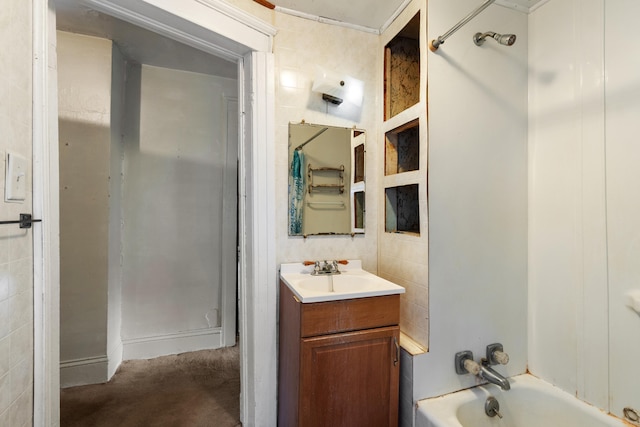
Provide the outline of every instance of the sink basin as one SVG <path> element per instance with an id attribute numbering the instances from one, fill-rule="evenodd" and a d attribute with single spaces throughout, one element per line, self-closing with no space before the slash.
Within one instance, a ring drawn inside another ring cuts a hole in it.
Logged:
<path id="1" fill-rule="evenodd" d="M 358 298 L 405 293 L 405 288 L 361 269 L 361 260 L 350 260 L 346 266 L 340 266 L 341 274 L 312 276 L 313 266 L 305 266 L 301 263 L 281 264 L 281 277 L 284 282 L 302 303 L 329 301 Z"/>

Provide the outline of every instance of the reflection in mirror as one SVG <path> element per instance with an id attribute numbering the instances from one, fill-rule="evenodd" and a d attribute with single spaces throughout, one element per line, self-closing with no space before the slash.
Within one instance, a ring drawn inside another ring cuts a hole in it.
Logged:
<path id="1" fill-rule="evenodd" d="M 364 131 L 346 128 L 303 123 L 289 125 L 289 235 L 297 236 L 347 234 L 364 233 L 364 225 L 365 177 L 364 173 L 365 135 Z"/>

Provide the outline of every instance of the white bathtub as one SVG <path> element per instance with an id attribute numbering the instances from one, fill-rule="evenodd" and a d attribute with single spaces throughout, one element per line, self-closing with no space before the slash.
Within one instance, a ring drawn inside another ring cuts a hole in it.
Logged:
<path id="1" fill-rule="evenodd" d="M 494 385 L 479 386 L 440 397 L 426 399 L 419 402 L 416 417 L 416 427 L 595 427 L 628 425 L 619 419 L 608 415 L 552 385 L 531 375 L 525 374 L 509 378 L 511 390 L 503 391 Z M 486 416 L 484 409 L 485 402 L 490 395 L 498 400 L 503 418 Z"/>

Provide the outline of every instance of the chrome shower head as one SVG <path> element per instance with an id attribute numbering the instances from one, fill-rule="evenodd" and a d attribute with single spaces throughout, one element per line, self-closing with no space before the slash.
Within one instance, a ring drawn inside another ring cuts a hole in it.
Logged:
<path id="1" fill-rule="evenodd" d="M 477 46 L 481 46 L 484 42 L 487 37 L 490 37 L 497 41 L 500 45 L 511 46 L 515 43 L 516 39 L 516 35 L 512 34 L 506 34 L 502 35 L 494 32 L 487 32 L 485 33 L 476 33 L 473 37 L 474 42 Z"/>

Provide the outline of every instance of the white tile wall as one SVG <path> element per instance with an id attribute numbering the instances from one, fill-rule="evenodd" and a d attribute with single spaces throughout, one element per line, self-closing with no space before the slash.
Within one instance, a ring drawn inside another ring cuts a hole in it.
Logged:
<path id="1" fill-rule="evenodd" d="M 16 226 L 3 226 L 0 230 L 0 425 L 21 427 L 31 425 L 32 411 L 33 367 L 33 290 L 32 267 L 32 231 L 21 230 Z M 6 0 L 0 10 L 0 66 L 3 71 L 3 77 L 0 81 L 0 96 L 3 101 L 0 105 L 0 168 L 0 219 L 17 219 L 20 212 L 31 212 L 31 191 L 24 203 L 4 203 L 4 182 L 6 154 L 10 150 L 31 159 L 31 2 L 19 0 Z"/>
<path id="2" fill-rule="evenodd" d="M 276 188 L 278 205 L 277 212 L 277 263 L 312 259 L 339 258 L 362 259 L 365 270 L 377 272 L 376 255 L 377 240 L 376 236 L 377 218 L 376 214 L 377 196 L 375 191 L 376 185 L 376 146 L 378 142 L 378 131 L 375 119 L 377 100 L 373 89 L 376 83 L 375 50 L 377 46 L 377 36 L 340 27 L 331 26 L 275 12 L 274 24 L 278 29 L 274 46 L 277 80 L 276 87 Z M 307 122 L 339 126 L 360 128 L 367 131 L 366 176 L 366 200 L 365 235 L 332 237 L 310 237 L 306 239 L 288 236 L 287 218 L 288 148 L 288 123 L 299 122 L 303 119 Z M 310 92 L 317 66 L 339 71 L 365 81 L 365 99 L 361 112 L 346 108 L 346 104 L 339 106 L 329 105 L 320 99 L 320 95 Z M 281 79 L 283 75 L 294 76 L 295 88 Z"/>
<path id="3" fill-rule="evenodd" d="M 377 186 L 377 146 L 380 142 L 378 125 L 379 105 L 376 89 L 379 79 L 377 62 L 378 36 L 346 28 L 329 25 L 276 12 L 245 0 L 231 0 L 234 5 L 251 13 L 275 26 L 279 30 L 274 40 L 274 51 L 276 71 L 276 110 L 275 114 L 276 142 L 276 213 L 277 263 L 302 261 L 308 259 L 361 259 L 366 270 L 377 274 L 377 207 L 378 203 Z M 366 130 L 366 231 L 364 235 L 351 236 L 310 237 L 306 239 L 288 236 L 287 196 L 288 188 L 288 126 L 290 122 L 300 122 L 303 118 L 307 122 L 334 126 L 355 127 Z M 364 103 L 361 110 L 348 109 L 346 104 L 334 106 L 322 101 L 319 94 L 310 92 L 317 66 L 341 72 L 364 81 L 365 87 Z"/>

